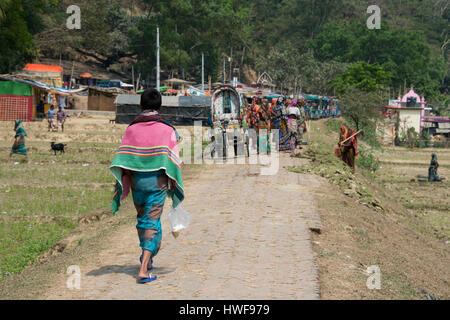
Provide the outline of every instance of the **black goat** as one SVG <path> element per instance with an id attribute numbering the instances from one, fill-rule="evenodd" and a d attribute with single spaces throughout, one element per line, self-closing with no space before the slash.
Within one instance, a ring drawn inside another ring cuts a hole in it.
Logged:
<path id="1" fill-rule="evenodd" d="M 56 156 L 56 151 L 58 151 L 61 153 L 59 154 L 65 153 L 65 146 L 68 146 L 65 144 L 56 144 L 53 142 L 51 142 L 51 148 L 54 152 Z"/>

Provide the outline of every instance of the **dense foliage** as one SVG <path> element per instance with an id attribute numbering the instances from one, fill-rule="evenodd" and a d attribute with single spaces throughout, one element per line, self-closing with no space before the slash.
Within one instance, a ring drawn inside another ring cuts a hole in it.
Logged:
<path id="1" fill-rule="evenodd" d="M 33 35 L 40 31 L 44 28 L 44 24 L 40 14 L 43 13 L 43 9 L 56 2 L 49 0 L 0 0 L 0 73 L 5 73 L 14 70 L 19 66 L 26 62 L 31 60 L 36 57 L 37 53 L 33 44 Z"/>
<path id="2" fill-rule="evenodd" d="M 214 81 L 222 79 L 222 64 L 226 60 L 226 74 L 230 75 L 230 68 L 240 67 L 242 80 L 254 80 L 257 74 L 266 71 L 271 74 L 279 88 L 291 88 L 298 91 L 325 94 L 339 93 L 349 86 L 357 87 L 366 86 L 397 93 L 413 86 L 443 113 L 448 105 L 449 71 L 449 29 L 450 7 L 448 0 L 379 1 L 382 17 L 380 30 L 370 30 L 366 27 L 368 2 L 355 0 L 121 0 L 70 1 L 66 0 L 0 0 L 1 41 L 9 45 L 0 47 L 1 71 L 5 72 L 18 67 L 35 56 L 38 49 L 41 56 L 70 59 L 75 59 L 81 55 L 88 56 L 108 70 L 129 74 L 132 64 L 144 79 L 155 80 L 155 48 L 156 26 L 161 28 L 161 67 L 168 75 L 200 80 L 201 53 L 205 54 L 206 72 Z M 69 30 L 65 29 L 66 9 L 71 3 L 81 6 L 82 30 Z M 367 83 L 361 83 L 361 77 L 368 76 Z M 232 57 L 231 67 L 227 57 Z"/>

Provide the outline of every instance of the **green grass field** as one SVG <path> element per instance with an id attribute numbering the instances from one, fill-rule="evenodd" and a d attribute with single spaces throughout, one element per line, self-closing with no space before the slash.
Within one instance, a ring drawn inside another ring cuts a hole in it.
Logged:
<path id="1" fill-rule="evenodd" d="M 0 193 L 0 280 L 10 274 L 18 273 L 35 260 L 40 254 L 49 249 L 78 225 L 78 219 L 83 215 L 95 210 L 108 208 L 111 200 L 114 180 L 108 169 L 114 155 L 116 144 L 85 143 L 75 142 L 69 143 L 66 154 L 56 156 L 48 150 L 48 144 L 43 142 L 32 142 L 28 144 L 30 151 L 30 163 L 26 163 L 18 155 L 9 163 L 8 158 L 8 146 L 2 144 L 0 159 Z"/>
<path id="2" fill-rule="evenodd" d="M 0 281 L 9 275 L 18 273 L 37 259 L 42 253 L 46 251 L 76 228 L 80 217 L 95 210 L 108 209 L 112 196 L 114 180 L 108 169 L 126 126 L 110 126 L 108 119 L 70 117 L 66 124 L 65 132 L 48 132 L 46 121 L 25 123 L 24 127 L 27 132 L 26 145 L 29 155 L 29 164 L 21 156 L 15 155 L 11 162 L 8 158 L 14 135 L 12 123 L 4 123 L 0 130 Z M 66 154 L 55 156 L 50 147 L 51 141 L 67 144 Z"/>
<path id="3" fill-rule="evenodd" d="M 39 256 L 65 237 L 78 226 L 79 217 L 97 210 L 108 210 L 112 199 L 115 180 L 108 170 L 127 125 L 111 125 L 108 118 L 84 118 L 70 117 L 66 123 L 65 132 L 48 132 L 46 121 L 25 123 L 24 127 L 27 132 L 26 145 L 29 155 L 29 164 L 23 157 L 16 155 L 11 162 L 8 158 L 14 135 L 13 122 L 0 126 L 0 281 L 9 275 L 18 273 L 36 260 Z M 51 141 L 67 144 L 66 153 L 62 155 L 51 152 L 50 145 Z M 191 127 L 181 127 L 187 131 L 193 133 Z M 206 147 L 207 143 L 203 141 L 202 148 Z M 190 149 L 193 157 L 193 144 Z"/>
<path id="4" fill-rule="evenodd" d="M 392 196 L 392 200 L 402 205 L 406 210 L 405 221 L 414 229 L 421 233 L 431 235 L 437 239 L 443 241 L 448 241 L 450 238 L 450 219 L 448 215 L 450 211 L 450 149 L 416 149 L 396 148 L 394 149 L 387 149 L 379 156 L 382 160 L 381 166 L 382 168 L 378 173 L 377 181 Z M 440 166 L 438 172 L 441 177 L 447 177 L 445 181 L 439 183 L 419 182 L 417 176 L 427 176 L 432 153 L 437 153 Z"/>

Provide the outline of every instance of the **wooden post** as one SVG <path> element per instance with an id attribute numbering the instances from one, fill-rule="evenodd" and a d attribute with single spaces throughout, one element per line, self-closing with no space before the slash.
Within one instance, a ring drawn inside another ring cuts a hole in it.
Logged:
<path id="1" fill-rule="evenodd" d="M 160 91 L 160 31 L 158 26 L 157 28 L 157 66 L 156 85 L 156 90 L 159 91 Z"/>
<path id="2" fill-rule="evenodd" d="M 136 86 L 136 90 L 140 90 L 139 89 L 140 82 L 141 76 L 140 72 L 139 74 Z"/>
<path id="3" fill-rule="evenodd" d="M 69 90 L 71 89 L 73 76 L 74 70 L 74 60 L 73 62 L 71 74 L 69 85 Z"/>
<path id="4" fill-rule="evenodd" d="M 233 60 L 233 48 L 231 47 L 230 65 L 230 84 L 233 80 L 232 64 Z"/>
<path id="5" fill-rule="evenodd" d="M 209 95 L 211 95 L 211 90 L 212 82 L 212 78 L 213 77 L 209 76 L 209 80 L 208 85 Z"/>
<path id="6" fill-rule="evenodd" d="M 134 66 L 133 64 L 132 67 L 132 77 L 133 91 L 136 92 L 135 81 Z"/>
<path id="7" fill-rule="evenodd" d="M 204 53 L 202 53 L 202 90 L 204 93 L 204 79 L 205 81 L 204 72 Z"/>
<path id="8" fill-rule="evenodd" d="M 308 140 L 310 144 L 311 141 L 311 120 L 309 120 L 305 123 L 307 124 Z"/>
<path id="9" fill-rule="evenodd" d="M 354 137 L 360 134 L 363 130 L 359 130 L 359 131 L 351 136 L 345 140 L 341 142 L 340 141 L 340 145 L 341 145 L 350 140 Z"/>

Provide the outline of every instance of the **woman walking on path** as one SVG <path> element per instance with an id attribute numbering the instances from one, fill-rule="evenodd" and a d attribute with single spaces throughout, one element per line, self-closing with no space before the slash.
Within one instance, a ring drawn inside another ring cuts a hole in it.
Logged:
<path id="1" fill-rule="evenodd" d="M 143 254 L 140 258 L 141 265 L 138 276 L 140 283 L 148 283 L 158 278 L 150 273 L 153 267 L 153 258 L 157 255 L 161 245 L 162 235 L 161 223 L 160 219 L 162 214 L 166 196 L 172 197 L 174 209 L 184 200 L 184 191 L 182 182 L 181 165 L 177 143 L 178 135 L 174 127 L 162 118 L 159 112 L 161 108 L 161 95 L 156 89 L 149 89 L 141 95 L 141 113 L 126 130 L 121 146 L 117 152 L 110 169 L 117 181 L 114 198 L 111 206 L 115 215 L 119 210 L 121 203 L 128 195 L 131 189 L 134 203 L 137 213 L 137 231 Z"/>
<path id="2" fill-rule="evenodd" d="M 15 154 L 24 155 L 28 161 L 28 159 L 27 152 L 25 144 L 25 136 L 27 136 L 26 132 L 23 127 L 23 122 L 20 120 L 16 120 L 14 129 L 15 133 L 15 140 L 11 150 L 10 157 L 9 155 L 10 159 L 14 153 Z"/>
<path id="3" fill-rule="evenodd" d="M 273 118 L 272 122 L 273 124 L 273 128 L 279 130 L 279 151 L 286 151 L 290 150 L 290 136 L 288 130 L 287 122 L 288 118 L 284 106 L 283 98 L 281 96 L 277 101 L 277 102 L 273 109 Z"/>
<path id="4" fill-rule="evenodd" d="M 296 145 L 300 142 L 300 138 L 298 132 L 298 121 L 300 118 L 300 111 L 298 107 L 297 106 L 297 99 L 290 103 L 288 110 L 288 127 L 290 135 L 290 151 L 291 153 L 295 152 Z"/>

